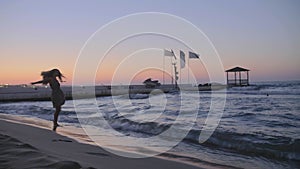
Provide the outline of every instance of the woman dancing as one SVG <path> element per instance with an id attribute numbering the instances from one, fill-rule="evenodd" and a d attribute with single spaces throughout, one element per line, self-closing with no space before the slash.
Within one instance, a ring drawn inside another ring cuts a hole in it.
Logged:
<path id="1" fill-rule="evenodd" d="M 59 126 L 58 123 L 57 124 L 59 112 L 61 111 L 61 107 L 65 102 L 65 96 L 63 92 L 60 87 L 60 84 L 56 77 L 58 77 L 61 83 L 62 81 L 63 83 L 62 77 L 64 77 L 61 72 L 57 69 L 53 69 L 49 71 L 45 71 L 41 73 L 41 76 L 43 76 L 43 80 L 37 81 L 38 82 L 33 82 L 31 83 L 32 85 L 41 83 L 45 85 L 46 85 L 49 83 L 52 90 L 51 101 L 52 99 L 53 106 L 55 109 L 53 124 L 53 131 L 56 131 L 56 128 Z"/>

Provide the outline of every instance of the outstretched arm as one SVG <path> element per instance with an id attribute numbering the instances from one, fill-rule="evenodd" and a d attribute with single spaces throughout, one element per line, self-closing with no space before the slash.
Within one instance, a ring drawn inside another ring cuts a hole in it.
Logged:
<path id="1" fill-rule="evenodd" d="M 32 85 L 41 83 L 45 85 L 48 83 L 49 83 L 53 80 L 51 78 L 45 77 L 47 78 L 43 78 L 43 80 L 38 81 L 30 83 L 32 84 Z"/>
<path id="2" fill-rule="evenodd" d="M 41 81 L 31 82 L 32 85 L 41 83 L 45 82 L 43 80 L 39 80 Z"/>

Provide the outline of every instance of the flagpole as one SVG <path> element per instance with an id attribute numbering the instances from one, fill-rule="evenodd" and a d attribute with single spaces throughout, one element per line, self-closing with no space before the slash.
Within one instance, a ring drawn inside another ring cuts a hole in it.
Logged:
<path id="1" fill-rule="evenodd" d="M 182 69 L 180 67 L 180 84 L 182 84 Z"/>
<path id="2" fill-rule="evenodd" d="M 188 55 L 188 85 L 190 83 L 189 80 L 189 68 L 190 70 L 189 61 L 190 59 Z"/>
<path id="3" fill-rule="evenodd" d="M 165 84 L 165 56 L 163 56 L 163 84 Z"/>
<path id="4" fill-rule="evenodd" d="M 173 59 L 173 56 L 171 59 L 171 80 L 173 86 L 173 61 L 172 63 Z"/>
<path id="5" fill-rule="evenodd" d="M 176 89 L 177 86 L 177 77 L 176 79 L 177 76 L 176 71 L 177 73 L 176 68 L 176 62 L 177 64 L 176 59 L 177 58 L 174 51 L 172 49 L 172 51 L 174 55 L 175 60 L 176 61 L 172 62 L 172 66 L 174 66 L 171 68 L 174 68 L 174 77 L 173 77 L 175 82 L 174 83 Z"/>
<path id="6" fill-rule="evenodd" d="M 175 60 L 177 60 L 176 56 L 173 50 L 171 48 L 171 51 L 166 50 L 165 48 L 164 51 L 164 56 L 171 56 L 171 61 L 170 59 L 171 63 L 171 79 L 172 85 L 174 81 L 173 77 L 174 79 L 173 75 L 174 77 L 173 70 L 173 56 Z M 165 58 L 163 58 L 163 82 L 165 85 Z M 177 63 L 175 62 L 174 62 L 175 64 Z M 176 76 L 178 75 L 176 74 L 175 74 Z M 177 84 L 177 79 L 176 82 Z"/>

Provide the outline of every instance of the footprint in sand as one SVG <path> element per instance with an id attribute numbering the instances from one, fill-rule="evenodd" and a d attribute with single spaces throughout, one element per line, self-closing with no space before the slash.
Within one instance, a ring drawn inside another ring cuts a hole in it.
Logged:
<path id="1" fill-rule="evenodd" d="M 96 152 L 86 152 L 86 154 L 94 155 L 99 156 L 110 156 L 108 154 Z"/>
<path id="2" fill-rule="evenodd" d="M 53 139 L 52 142 L 72 142 L 72 140 L 62 139 Z"/>

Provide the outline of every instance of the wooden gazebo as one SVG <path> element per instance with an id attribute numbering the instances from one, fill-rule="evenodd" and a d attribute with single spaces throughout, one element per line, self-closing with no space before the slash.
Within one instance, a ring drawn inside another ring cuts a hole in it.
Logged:
<path id="1" fill-rule="evenodd" d="M 227 85 L 230 86 L 248 86 L 249 84 L 249 72 L 250 70 L 240 67 L 234 67 L 236 68 L 229 69 L 225 71 L 227 75 Z M 234 79 L 230 78 L 232 79 L 229 78 L 229 73 L 232 73 L 230 72 L 234 73 Z M 242 74 L 246 74 L 246 78 L 242 78 Z M 237 73 L 240 76 L 238 77 L 237 78 Z"/>

